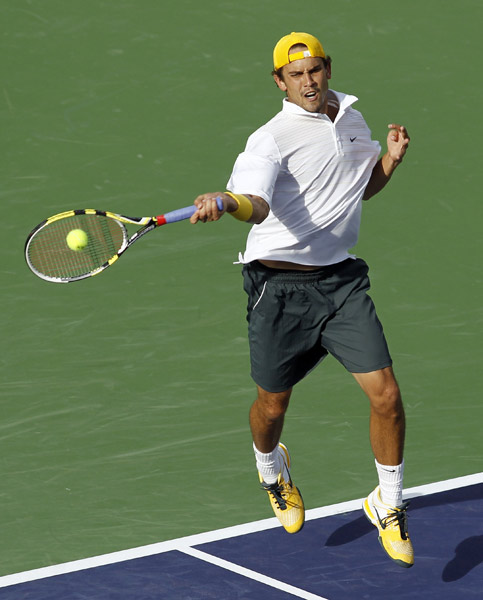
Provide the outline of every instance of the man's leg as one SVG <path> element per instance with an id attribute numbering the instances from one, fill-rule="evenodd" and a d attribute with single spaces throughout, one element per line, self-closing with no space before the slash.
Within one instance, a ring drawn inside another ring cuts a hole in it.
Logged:
<path id="1" fill-rule="evenodd" d="M 257 466 L 261 485 L 268 493 L 272 509 L 284 528 L 290 533 L 295 533 L 301 529 L 304 523 L 304 506 L 299 490 L 294 486 L 290 476 L 290 456 L 286 447 L 280 441 L 285 415 L 290 399 L 291 389 L 278 393 L 267 392 L 258 386 L 258 395 L 250 410 L 250 423 Z"/>
<path id="2" fill-rule="evenodd" d="M 368 373 L 355 373 L 354 376 L 370 400 L 370 439 L 375 459 L 380 484 L 366 499 L 363 506 L 367 517 L 379 530 L 379 541 L 390 557 L 403 567 L 411 567 L 414 562 L 414 553 L 407 529 L 406 504 L 402 503 L 403 457 L 405 430 L 405 416 L 400 391 L 391 367 Z"/>

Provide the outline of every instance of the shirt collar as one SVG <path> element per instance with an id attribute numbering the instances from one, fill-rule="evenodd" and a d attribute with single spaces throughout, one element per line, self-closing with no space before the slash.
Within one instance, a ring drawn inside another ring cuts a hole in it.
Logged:
<path id="1" fill-rule="evenodd" d="M 287 98 L 283 98 L 283 103 L 282 110 L 287 113 L 304 115 L 313 117 L 314 118 L 326 118 L 326 115 L 321 113 L 312 113 L 291 102 Z M 355 96 L 346 94 L 332 90 L 331 90 L 336 96 L 339 102 L 339 111 L 338 118 L 353 104 L 359 99 Z"/>

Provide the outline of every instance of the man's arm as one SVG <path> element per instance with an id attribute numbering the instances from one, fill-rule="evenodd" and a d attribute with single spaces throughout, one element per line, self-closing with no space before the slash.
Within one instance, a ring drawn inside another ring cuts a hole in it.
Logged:
<path id="1" fill-rule="evenodd" d="M 197 197 L 194 202 L 198 209 L 189 220 L 194 224 L 199 221 L 206 222 L 218 220 L 225 212 L 234 213 L 239 209 L 239 205 L 233 196 L 226 193 L 217 192 L 219 193 L 209 193 L 203 194 Z M 243 194 L 252 207 L 251 216 L 247 219 L 242 219 L 249 223 L 256 224 L 261 223 L 268 216 L 269 210 L 269 205 L 263 198 L 253 195 Z M 219 211 L 216 200 L 221 197 L 224 207 L 223 211 Z"/>
<path id="2" fill-rule="evenodd" d="M 363 200 L 367 200 L 382 190 L 389 181 L 393 173 L 397 167 L 402 161 L 408 147 L 410 139 L 407 131 L 405 127 L 397 124 L 388 125 L 390 130 L 387 137 L 387 151 L 379 160 L 374 167 L 369 181 L 363 196 Z"/>

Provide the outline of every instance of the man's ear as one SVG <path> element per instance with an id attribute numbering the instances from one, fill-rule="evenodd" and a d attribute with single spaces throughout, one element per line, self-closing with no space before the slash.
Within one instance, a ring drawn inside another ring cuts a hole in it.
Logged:
<path id="1" fill-rule="evenodd" d="M 274 74 L 273 77 L 276 84 L 279 88 L 281 90 L 285 92 L 287 91 L 287 87 L 284 81 L 276 74 Z"/>

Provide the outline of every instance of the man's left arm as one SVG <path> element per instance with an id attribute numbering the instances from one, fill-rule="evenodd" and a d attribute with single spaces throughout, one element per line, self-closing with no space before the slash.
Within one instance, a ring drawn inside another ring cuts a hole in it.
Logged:
<path id="1" fill-rule="evenodd" d="M 407 150 L 410 139 L 407 131 L 405 127 L 397 124 L 388 125 L 390 130 L 387 137 L 387 151 L 378 161 L 374 167 L 370 178 L 362 199 L 367 200 L 382 190 L 389 181 L 393 173 L 397 167 L 402 161 Z"/>

